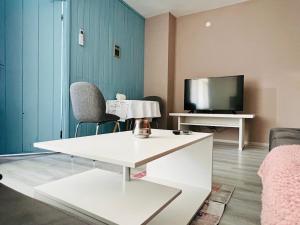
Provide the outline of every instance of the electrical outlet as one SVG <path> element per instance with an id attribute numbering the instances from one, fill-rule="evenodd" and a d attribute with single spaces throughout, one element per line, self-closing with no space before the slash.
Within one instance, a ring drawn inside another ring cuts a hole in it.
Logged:
<path id="1" fill-rule="evenodd" d="M 79 42 L 78 42 L 80 46 L 84 46 L 85 39 L 84 34 L 84 30 L 81 28 L 79 32 Z"/>
<path id="2" fill-rule="evenodd" d="M 119 58 L 120 58 L 120 52 L 121 54 L 120 50 L 120 46 L 116 45 L 114 45 L 114 57 Z"/>

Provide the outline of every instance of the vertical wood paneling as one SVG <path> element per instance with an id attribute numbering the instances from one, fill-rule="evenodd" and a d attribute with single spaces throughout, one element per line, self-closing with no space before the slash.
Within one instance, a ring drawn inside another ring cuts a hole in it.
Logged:
<path id="1" fill-rule="evenodd" d="M 5 124 L 1 130 L 0 147 L 0 154 L 28 152 L 36 150 L 32 147 L 32 143 L 36 141 L 55 139 L 59 139 L 61 126 L 60 121 L 60 107 L 61 81 L 60 77 L 61 59 L 61 2 L 49 0 L 5 0 L 7 1 L 0 0 L 0 12 L 4 11 L 4 14 L 1 13 L 0 18 L 5 14 L 5 26 L 4 30 L 5 36 L 5 56 L 4 60 L 7 64 L 6 69 L 2 66 L 0 72 L 0 100 L 1 106 L 0 108 L 1 118 Z M 1 11 L 3 5 L 5 9 Z M 0 19 L 0 28 L 2 23 Z M 2 139 L 3 136 L 6 144 Z"/>
<path id="2" fill-rule="evenodd" d="M 39 86 L 38 84 L 39 92 L 39 115 L 38 119 L 39 127 L 39 131 L 38 135 L 39 140 L 45 140 L 50 137 L 52 137 L 53 125 L 53 111 L 54 75 L 53 62 L 54 56 L 53 51 L 54 47 L 53 34 L 53 2 L 46 0 L 39 0 L 39 59 Z"/>
<path id="3" fill-rule="evenodd" d="M 1 65 L 0 66 L 0 104 L 0 125 L 1 123 L 3 127 L 0 130 L 0 153 L 5 151 L 5 67 Z"/>
<path id="4" fill-rule="evenodd" d="M 0 35 L 0 65 L 4 65 L 5 64 L 4 51 L 5 46 L 4 43 L 5 45 L 4 39 L 5 33 L 3 32 L 4 30 L 4 16 L 5 12 L 4 7 L 4 0 L 0 0 L 0 32 L 1 30 Z"/>
<path id="5" fill-rule="evenodd" d="M 5 29 L 6 51 L 6 82 L 5 80 L 6 88 L 6 103 L 5 128 L 6 146 L 3 153 L 11 153 L 15 152 L 22 151 L 22 29 L 22 1 L 18 0 L 10 0 L 5 2 L 5 19 L 6 25 Z"/>
<path id="6" fill-rule="evenodd" d="M 5 48 L 5 33 L 0 31 L 0 124 L 2 124 L 2 129 L 0 129 L 0 152 L 4 151 L 5 141 L 5 66 L 4 68 L 5 60 L 4 56 Z M 0 30 L 4 32 L 5 25 L 4 19 L 5 13 L 4 6 L 4 0 L 0 0 Z"/>
<path id="7" fill-rule="evenodd" d="M 53 90 L 52 94 L 53 98 L 52 109 L 52 125 L 53 123 L 51 139 L 59 139 L 60 137 L 61 123 L 60 118 L 61 120 L 61 112 L 60 114 L 61 108 L 61 97 L 60 99 L 61 93 L 61 38 L 61 2 L 59 1 L 55 1 L 51 4 L 53 4 Z"/>
<path id="8" fill-rule="evenodd" d="M 0 111 L 4 125 L 1 132 L 0 145 L 0 154 L 33 151 L 32 142 L 40 140 L 54 139 L 59 138 L 60 124 L 60 34 L 60 2 L 47 0 L 0 0 L 0 29 L 5 31 L 0 33 L 0 64 L 6 64 L 0 67 L 0 100 L 1 104 Z M 107 99 L 111 99 L 115 97 L 116 92 L 122 92 L 132 99 L 140 98 L 143 94 L 143 72 L 144 30 L 144 19 L 138 15 L 118 0 L 73 0 L 70 12 L 71 17 L 70 38 L 70 75 L 69 82 L 73 82 L 85 80 L 94 83 L 100 88 Z M 86 44 L 83 48 L 78 45 L 78 33 L 80 28 L 85 29 L 86 39 Z M 121 60 L 113 57 L 113 44 L 119 44 L 121 48 Z M 70 110 L 71 117 L 69 122 L 70 136 L 74 134 L 75 121 Z M 95 132 L 95 126 L 84 126 L 82 134 L 91 134 Z"/>
<path id="9" fill-rule="evenodd" d="M 71 14 L 70 1 L 72 0 L 67 0 L 64 5 L 64 15 L 63 46 L 63 54 L 62 71 L 64 75 L 62 79 L 63 85 L 62 91 L 63 91 L 62 97 L 63 103 L 62 105 L 63 115 L 62 127 L 63 131 L 63 138 L 68 138 L 69 136 L 69 104 L 70 100 L 69 95 L 69 85 L 70 79 L 69 75 L 70 69 L 70 29 L 71 31 L 70 22 Z"/>
<path id="10" fill-rule="evenodd" d="M 38 109 L 38 100 L 39 68 L 38 61 L 39 55 L 39 49 L 38 51 L 39 43 L 39 36 L 38 32 L 39 28 L 38 21 L 39 9 L 39 5 L 38 0 L 26 0 L 26 4 L 23 4 L 23 71 L 23 114 L 23 151 L 26 152 L 32 151 L 33 149 L 32 143 L 38 140 L 38 116 L 39 118 Z"/>
<path id="11" fill-rule="evenodd" d="M 96 84 L 102 91 L 106 99 L 114 99 L 117 92 L 121 92 L 127 95 L 128 99 L 138 99 L 143 97 L 143 84 L 144 46 L 144 18 L 143 18 L 118 0 L 72 0 L 71 9 L 71 38 L 70 73 L 70 83 L 81 81 L 87 81 Z M 78 33 L 80 28 L 84 28 L 86 41 L 84 47 L 78 46 Z M 84 126 L 81 130 L 81 135 L 94 134 L 95 130 L 95 125 Z M 113 58 L 113 47 L 115 43 L 121 46 L 121 59 Z M 72 110 L 70 110 L 70 135 L 73 136 L 76 122 L 73 116 Z M 105 131 L 110 131 L 111 127 L 109 125 Z"/>

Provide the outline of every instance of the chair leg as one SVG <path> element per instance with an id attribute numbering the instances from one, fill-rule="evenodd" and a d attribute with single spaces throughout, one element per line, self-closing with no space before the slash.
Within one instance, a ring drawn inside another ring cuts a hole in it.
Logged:
<path id="1" fill-rule="evenodd" d="M 157 119 L 155 119 L 156 127 L 158 130 L 159 128 L 159 124 Z"/>
<path id="2" fill-rule="evenodd" d="M 117 124 L 118 128 L 118 132 L 121 132 L 120 123 L 118 120 Z"/>
<path id="3" fill-rule="evenodd" d="M 115 125 L 113 129 L 113 133 L 115 133 L 118 128 L 119 133 L 120 131 L 120 124 L 118 120 L 117 122 L 116 120 Z"/>
<path id="4" fill-rule="evenodd" d="M 79 128 L 81 124 L 81 122 L 79 122 L 78 124 L 77 122 L 75 134 L 75 138 L 77 138 Z"/>
<path id="5" fill-rule="evenodd" d="M 126 131 L 130 130 L 129 129 L 129 120 L 127 118 L 126 123 Z"/>
<path id="6" fill-rule="evenodd" d="M 134 119 L 130 119 L 129 130 L 133 130 L 134 126 Z"/>
<path id="7" fill-rule="evenodd" d="M 96 135 L 100 134 L 99 133 L 100 123 L 97 123 L 96 131 Z"/>

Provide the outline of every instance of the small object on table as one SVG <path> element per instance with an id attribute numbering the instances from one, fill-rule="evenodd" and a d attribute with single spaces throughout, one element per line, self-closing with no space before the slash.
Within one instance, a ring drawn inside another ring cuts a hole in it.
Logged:
<path id="1" fill-rule="evenodd" d="M 140 138 L 148 138 L 151 134 L 151 130 L 150 123 L 148 119 L 136 119 L 135 122 L 134 128 L 132 132 L 133 133 L 135 137 Z"/>
<path id="2" fill-rule="evenodd" d="M 180 135 L 181 131 L 179 130 L 173 130 L 173 134 L 178 135 Z"/>
<path id="3" fill-rule="evenodd" d="M 183 136 L 184 135 L 191 135 L 192 133 L 192 131 L 186 130 L 181 130 L 183 131 L 179 130 L 173 130 L 173 134 L 178 135 L 180 135 L 182 131 Z"/>
<path id="4" fill-rule="evenodd" d="M 116 94 L 116 99 L 119 100 L 126 100 L 126 95 L 119 93 Z"/>
<path id="5" fill-rule="evenodd" d="M 186 135 L 191 135 L 192 133 L 192 131 L 187 130 L 183 130 L 183 134 Z"/>

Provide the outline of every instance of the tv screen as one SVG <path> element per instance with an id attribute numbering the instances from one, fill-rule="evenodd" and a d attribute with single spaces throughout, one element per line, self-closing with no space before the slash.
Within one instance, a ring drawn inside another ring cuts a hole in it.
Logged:
<path id="1" fill-rule="evenodd" d="M 239 76 L 216 77 L 193 79 L 185 79 L 184 100 L 184 109 L 194 111 L 224 111 L 228 112 L 243 111 L 244 84 L 244 75 L 237 75 Z"/>

